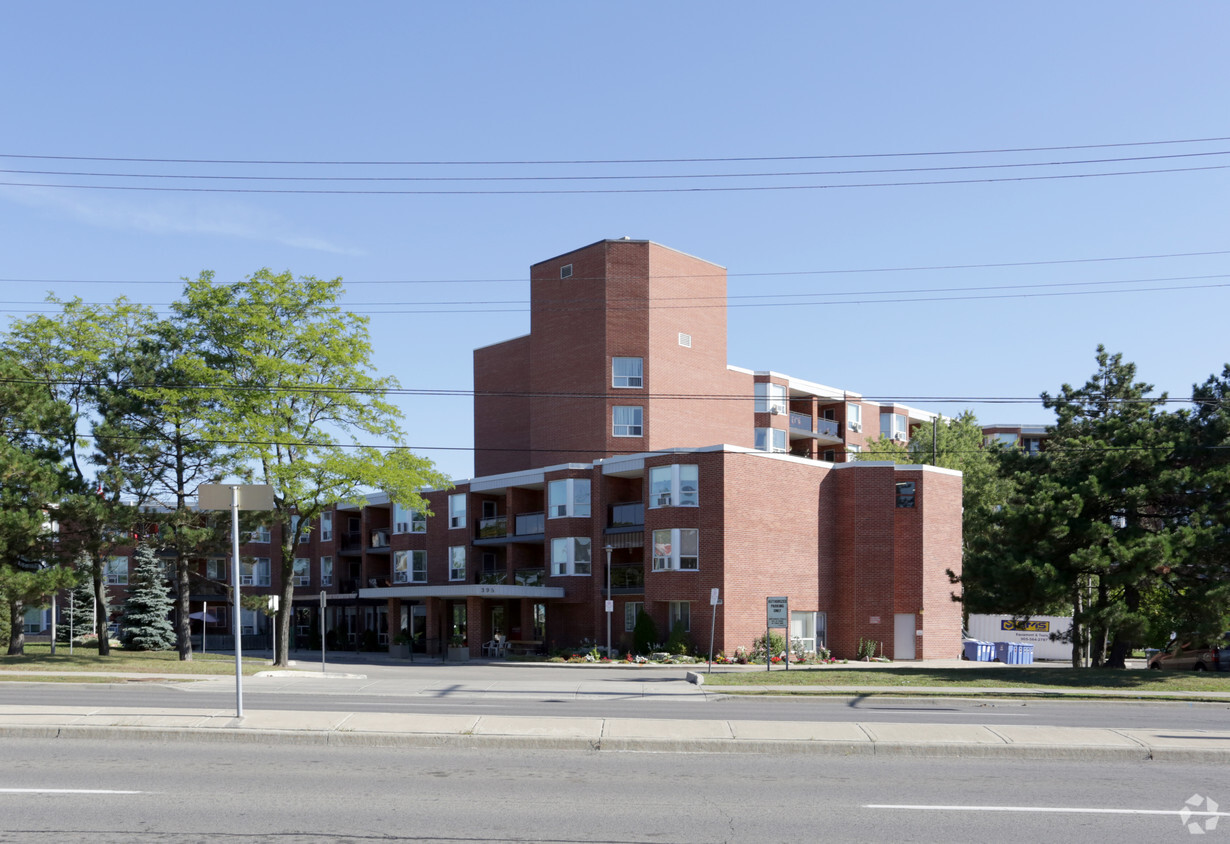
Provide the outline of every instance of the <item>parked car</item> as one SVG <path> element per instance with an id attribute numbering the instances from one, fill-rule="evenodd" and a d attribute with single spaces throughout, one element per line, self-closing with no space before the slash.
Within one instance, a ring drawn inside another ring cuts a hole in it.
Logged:
<path id="1" fill-rule="evenodd" d="M 1175 641 L 1166 649 L 1152 656 L 1147 663 L 1150 669 L 1167 670 L 1230 671 L 1230 633 L 1226 633 L 1219 643 L 1195 646 L 1190 642 Z"/>

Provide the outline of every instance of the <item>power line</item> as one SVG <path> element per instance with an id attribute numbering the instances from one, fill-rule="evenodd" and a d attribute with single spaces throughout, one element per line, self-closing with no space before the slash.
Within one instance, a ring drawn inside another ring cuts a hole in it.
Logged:
<path id="1" fill-rule="evenodd" d="M 787 276 L 883 273 L 1003 268 L 1197 257 L 1205 257 L 1230 254 L 1230 250 L 1207 250 L 1203 251 L 1043 260 L 959 264 L 780 271 L 742 272 L 724 273 L 727 278 L 754 278 Z M 522 283 L 531 280 L 527 278 L 503 278 L 473 279 L 456 278 L 452 279 L 403 279 L 347 280 L 345 285 L 438 284 Z M 141 285 L 182 284 L 185 279 L 163 280 L 109 279 L 56 279 L 0 278 L 1 283 L 57 284 L 137 284 Z M 670 279 L 721 278 L 722 273 L 659 275 L 654 278 Z M 576 282 L 603 280 L 603 277 L 574 276 L 569 280 Z M 634 280 L 646 280 L 644 276 L 625 276 Z M 221 286 L 225 283 L 216 282 L 214 286 Z"/>
<path id="2" fill-rule="evenodd" d="M 813 155 L 614 159 L 510 160 L 319 160 L 217 159 L 83 156 L 0 153 L 0 158 L 23 159 L 147 163 L 277 165 L 360 166 L 469 166 L 556 165 L 682 163 L 760 162 L 769 161 L 835 160 L 1040 152 L 1156 146 L 1230 141 L 1230 136 L 1189 139 L 1171 139 L 1150 141 L 1095 144 L 981 149 Z"/>
<path id="3" fill-rule="evenodd" d="M 701 173 L 567 175 L 545 176 L 540 175 L 460 176 L 281 176 L 238 174 L 188 174 L 10 169 L 0 169 L 0 173 L 19 175 L 65 176 L 99 178 L 166 179 L 217 181 L 334 182 L 531 182 L 676 180 L 834 176 L 941 172 L 1066 166 L 1180 159 L 1229 155 L 1230 151 L 1218 150 L 1158 155 L 1031 162 L 1020 162 L 919 167 L 843 170 Z"/>
<path id="4" fill-rule="evenodd" d="M 332 189 L 199 187 L 183 186 L 64 184 L 56 183 L 0 182 L 0 186 L 116 191 L 248 194 L 406 196 L 584 195 L 743 192 L 821 190 L 863 188 L 959 185 L 1097 178 L 1119 176 L 1162 174 L 1230 169 L 1230 165 L 1204 165 L 1206 166 L 1025 176 L 1009 176 L 972 179 L 924 180 L 910 181 L 844 183 L 798 185 L 716 186 L 666 187 L 548 189 L 412 190 Z"/>

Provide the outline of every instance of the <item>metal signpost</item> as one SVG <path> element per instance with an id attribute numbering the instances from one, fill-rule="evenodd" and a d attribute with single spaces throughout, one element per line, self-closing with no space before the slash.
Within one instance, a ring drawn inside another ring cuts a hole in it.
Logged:
<path id="1" fill-rule="evenodd" d="M 767 614 L 765 643 L 766 649 L 766 671 L 771 670 L 771 630 L 784 628 L 789 632 L 788 597 L 767 597 Z M 789 640 L 787 636 L 787 650 L 786 661 L 787 671 L 789 668 Z"/>
<path id="2" fill-rule="evenodd" d="M 320 593 L 320 611 L 321 651 L 322 655 L 321 660 L 321 668 L 322 674 L 325 673 L 326 659 L 325 655 L 326 647 L 326 623 L 327 593 L 323 589 Z"/>
<path id="3" fill-rule="evenodd" d="M 236 694 L 236 718 L 243 718 L 241 651 L 240 568 L 239 510 L 272 510 L 275 505 L 272 486 L 260 484 L 202 484 L 198 489 L 198 507 L 203 510 L 221 510 L 230 509 L 232 513 L 232 573 L 233 593 L 232 622 L 235 652 Z"/>
<path id="4" fill-rule="evenodd" d="M 710 603 L 711 609 L 711 633 L 709 653 L 708 668 L 707 673 L 711 674 L 713 661 L 713 647 L 715 635 L 715 627 L 717 607 L 721 604 L 719 588 L 713 587 L 711 590 Z"/>

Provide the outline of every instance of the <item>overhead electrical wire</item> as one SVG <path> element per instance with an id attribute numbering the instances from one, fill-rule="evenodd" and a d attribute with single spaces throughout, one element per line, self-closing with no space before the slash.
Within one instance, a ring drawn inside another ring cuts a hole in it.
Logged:
<path id="1" fill-rule="evenodd" d="M 1230 136 L 1188 139 L 1168 139 L 1149 141 L 1027 147 L 873 153 L 766 156 L 703 157 L 619 159 L 461 160 L 324 160 L 234 159 L 213 159 L 89 156 L 0 153 L 0 158 L 48 160 L 97 161 L 113 162 L 254 165 L 373 166 L 467 166 L 558 165 L 745 162 L 862 159 L 1041 152 L 1139 147 L 1230 141 Z"/>

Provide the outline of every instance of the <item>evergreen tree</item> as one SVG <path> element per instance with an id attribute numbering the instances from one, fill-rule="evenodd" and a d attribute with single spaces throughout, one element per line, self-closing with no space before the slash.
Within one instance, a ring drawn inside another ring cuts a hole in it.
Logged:
<path id="1" fill-rule="evenodd" d="M 93 593 L 92 582 L 89 577 L 88 558 L 84 563 L 84 568 L 79 570 L 81 578 L 77 585 L 68 591 L 66 601 L 61 605 L 57 625 L 57 641 L 68 643 L 71 638 L 78 638 L 95 630 L 95 602 Z"/>
<path id="2" fill-rule="evenodd" d="M 135 552 L 136 566 L 130 587 L 130 595 L 123 608 L 120 624 L 122 645 L 128 649 L 154 651 L 173 649 L 176 644 L 175 632 L 169 617 L 173 604 L 168 590 L 164 567 L 149 545 L 142 543 Z"/>

